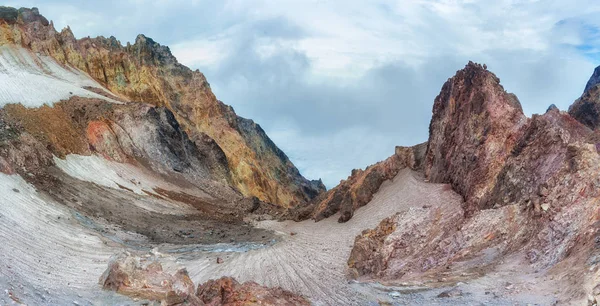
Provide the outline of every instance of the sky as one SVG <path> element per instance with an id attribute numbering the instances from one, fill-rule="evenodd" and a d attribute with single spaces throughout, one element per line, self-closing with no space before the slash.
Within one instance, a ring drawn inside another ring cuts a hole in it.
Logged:
<path id="1" fill-rule="evenodd" d="M 341 1 L 307 0 L 300 1 L 222 0 L 218 1 L 182 0 L 22 0 L 5 3 L 10 6 L 38 7 L 43 15 L 52 20 L 58 30 L 70 25 L 76 37 L 95 36 L 114 36 L 124 44 L 142 33 L 169 47 L 180 62 L 204 73 L 217 97 L 234 108 L 238 114 L 259 123 L 273 140 L 290 158 L 305 177 L 312 179 L 322 178 L 328 188 L 334 187 L 355 168 L 361 168 L 391 156 L 396 145 L 410 146 L 427 140 L 433 102 L 445 81 L 470 60 L 487 65 L 500 79 L 506 90 L 517 94 L 526 114 L 543 113 L 551 103 L 564 110 L 580 96 L 595 66 L 600 62 L 600 0 L 494 0 L 467 0 Z"/>

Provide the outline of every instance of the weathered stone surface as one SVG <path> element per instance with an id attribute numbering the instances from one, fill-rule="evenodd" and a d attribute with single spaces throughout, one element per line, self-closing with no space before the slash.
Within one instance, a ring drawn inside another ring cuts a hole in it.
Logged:
<path id="1" fill-rule="evenodd" d="M 374 230 L 366 230 L 356 237 L 354 246 L 348 260 L 348 265 L 354 277 L 360 277 L 392 279 L 401 277 L 406 273 L 422 271 L 445 264 L 452 255 L 453 251 L 449 242 L 458 225 L 463 222 L 463 212 L 461 207 L 449 205 L 429 208 L 416 208 L 385 219 Z"/>
<path id="2" fill-rule="evenodd" d="M 545 114 L 525 119 L 516 101 L 505 93 L 494 76 L 479 65 L 471 63 L 445 84 L 435 103 L 427 155 L 426 171 L 433 181 L 448 183 L 466 199 L 463 207 L 425 207 L 421 210 L 413 209 L 385 220 L 375 229 L 366 231 L 357 237 L 348 264 L 356 277 L 381 279 L 400 282 L 429 279 L 455 282 L 469 275 L 483 275 L 493 266 L 518 258 L 526 258 L 529 264 L 537 269 L 549 269 L 564 279 L 569 279 L 569 285 L 561 292 L 567 301 L 585 298 L 600 278 L 596 266 L 598 252 L 594 246 L 598 240 L 597 223 L 599 219 L 597 202 L 600 197 L 600 157 L 598 149 L 598 134 L 582 123 L 587 122 L 551 107 Z"/>
<path id="3" fill-rule="evenodd" d="M 14 10 L 4 9 L 7 20 L 0 28 L 0 45 L 6 44 L 20 46 L 40 54 L 51 56 L 60 63 L 84 71 L 111 91 L 119 99 L 137 102 L 143 102 L 168 109 L 187 134 L 192 142 L 209 144 L 207 137 L 213 140 L 224 153 L 231 176 L 231 183 L 246 196 L 255 196 L 263 201 L 286 207 L 291 207 L 308 201 L 326 189 L 319 181 L 312 182 L 303 178 L 284 153 L 278 149 L 259 126 L 251 121 L 237 116 L 232 108 L 217 100 L 203 74 L 179 64 L 168 48 L 143 35 L 137 37 L 134 44 L 123 45 L 113 37 L 105 37 L 76 39 L 69 27 L 58 33 L 36 9 L 20 9 L 14 21 Z"/>
<path id="4" fill-rule="evenodd" d="M 493 188 L 497 176 L 515 144 L 522 134 L 527 121 L 517 97 L 512 94 L 507 93 L 500 84 L 497 77 L 480 65 L 471 62 L 444 84 L 440 94 L 436 97 L 433 109 L 433 115 L 430 125 L 430 132 L 425 165 L 425 172 L 431 182 L 450 183 L 456 191 L 465 197 L 467 214 L 482 208 L 482 199 L 487 192 Z"/>
<path id="5" fill-rule="evenodd" d="M 364 170 L 357 169 L 353 170 L 351 175 L 337 186 L 315 199 L 311 206 L 300 208 L 293 212 L 295 219 L 305 219 L 311 217 L 318 221 L 340 212 L 339 222 L 345 222 L 351 219 L 355 210 L 367 204 L 378 190 L 382 183 L 395 177 L 401 169 L 408 167 L 416 170 L 421 168 L 426 148 L 426 144 L 421 144 L 413 147 L 396 147 L 395 154 L 384 161 L 368 167 Z"/>
<path id="6" fill-rule="evenodd" d="M 154 301 L 159 301 L 167 305 L 174 305 L 184 303 L 191 305 L 202 305 L 195 296 L 195 290 L 194 285 L 185 269 L 177 270 L 174 274 L 164 271 L 162 266 L 159 262 L 132 256 L 125 254 L 121 254 L 112 260 L 109 264 L 108 268 L 99 280 L 100 285 L 107 290 L 113 290 L 125 295 L 135 298 Z"/>
<path id="7" fill-rule="evenodd" d="M 230 184 L 231 178 L 225 155 L 218 145 L 206 138 L 199 138 L 196 142 L 192 142 L 168 109 L 140 103 L 119 105 L 100 100 L 73 97 L 69 100 L 57 103 L 53 107 L 45 106 L 38 108 L 26 108 L 21 105 L 7 105 L 0 112 L 7 124 L 32 136 L 46 147 L 41 150 L 60 157 L 70 154 L 88 155 L 93 153 L 102 154 L 105 158 L 121 162 L 139 162 L 151 165 L 155 171 L 166 173 L 175 172 L 187 174 L 194 178 L 200 178 Z"/>
<path id="8" fill-rule="evenodd" d="M 228 306 L 249 305 L 269 305 L 273 306 L 284 305 L 311 305 L 308 301 L 302 297 L 280 288 L 269 288 L 261 286 L 253 282 L 246 282 L 241 284 L 234 279 L 229 277 L 224 277 L 217 280 L 210 280 L 203 284 L 198 286 L 197 293 L 197 297 L 207 305 L 224 305 Z"/>

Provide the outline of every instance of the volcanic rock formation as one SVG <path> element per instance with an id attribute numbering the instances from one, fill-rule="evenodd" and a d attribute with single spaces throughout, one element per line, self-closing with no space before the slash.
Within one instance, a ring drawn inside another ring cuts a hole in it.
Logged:
<path id="1" fill-rule="evenodd" d="M 43 66 L 50 56 L 53 65 L 60 65 L 66 70 L 77 74 L 86 73 L 116 96 L 115 100 L 142 102 L 168 109 L 193 143 L 215 142 L 225 155 L 232 184 L 246 196 L 255 196 L 263 201 L 287 207 L 305 203 L 325 189 L 321 182 L 305 180 L 287 157 L 267 136 L 260 126 L 249 120 L 237 116 L 231 107 L 217 100 L 203 74 L 179 64 L 168 48 L 142 35 L 137 36 L 135 43 L 124 46 L 113 37 L 105 37 L 76 39 L 68 27 L 58 34 L 51 22 L 39 14 L 37 9 L 21 9 L 3 8 L 0 23 L 0 44 L 3 54 L 13 57 L 5 61 L 15 60 L 24 64 L 40 63 L 43 71 L 51 70 Z M 0 96 L 5 96 L 3 103 L 21 103 L 14 91 L 27 90 L 22 88 L 4 88 Z M 104 94 L 96 88 L 93 93 Z M 29 90 L 40 90 L 34 87 Z"/>
<path id="2" fill-rule="evenodd" d="M 320 182 L 306 180 L 255 122 L 238 117 L 232 109 L 216 99 L 203 75 L 178 63 L 167 48 L 140 34 L 135 43 L 124 46 L 114 38 L 75 38 L 69 27 L 60 33 L 35 9 L 0 8 L 0 214 L 0 288 L 0 304 L 130 304 L 133 296 L 140 303 L 235 305 L 248 303 L 304 305 L 310 303 L 332 305 L 463 303 L 468 304 L 594 304 L 600 296 L 599 236 L 600 162 L 600 67 L 595 71 L 583 94 L 566 113 L 552 106 L 543 114 L 526 117 L 517 98 L 503 89 L 498 78 L 485 67 L 471 62 L 445 83 L 434 103 L 428 142 L 412 147 L 397 147 L 393 156 L 364 170 L 357 170 L 328 193 Z M 124 250 L 154 254 L 147 257 L 116 256 Z"/>
<path id="3" fill-rule="evenodd" d="M 252 214 L 281 214 L 286 208 L 303 205 L 323 191 L 324 187 L 320 181 L 311 182 L 303 178 L 286 156 L 253 121 L 238 117 L 233 110 L 216 99 L 203 75 L 178 63 L 168 49 L 141 35 L 133 45 L 122 46 L 115 39 L 93 38 L 75 39 L 69 28 L 57 34 L 52 24 L 35 9 L 0 8 L 0 149 L 0 285 L 11 300 L 19 303 L 65 305 L 77 299 L 86 304 L 129 304 L 119 296 L 102 291 L 92 279 L 112 255 L 123 249 L 148 251 L 157 248 L 176 255 L 192 250 L 196 253 L 227 250 L 243 251 L 269 246 L 279 239 L 273 232 L 251 226 L 245 218 Z M 107 286 L 125 293 L 141 294 L 139 299 L 158 299 L 155 294 L 166 294 L 168 303 L 181 303 L 181 295 L 168 293 L 180 284 L 189 284 L 187 276 L 179 273 L 174 276 L 161 274 L 170 285 L 155 280 L 152 292 L 142 283 L 128 289 L 117 284 L 119 277 Z M 142 276 L 155 271 L 127 264 L 114 266 Z M 267 289 L 251 284 L 239 287 L 246 295 L 256 291 L 263 295 Z M 286 298 L 286 291 L 269 291 L 269 299 Z M 0 304 L 9 303 L 2 294 Z"/>
<path id="4" fill-rule="evenodd" d="M 597 222 L 600 218 L 596 205 L 600 192 L 600 161 L 594 133 L 582 123 L 588 124 L 595 114 L 578 107 L 581 113 L 571 110 L 575 117 L 551 107 L 545 114 L 526 119 L 515 96 L 505 92 L 494 75 L 479 65 L 470 63 L 444 85 L 434 104 L 425 168 L 425 173 L 432 182 L 448 183 L 466 199 L 462 206 L 449 205 L 415 208 L 384 220 L 376 229 L 365 231 L 357 237 L 348 263 L 357 278 L 379 278 L 391 281 L 431 280 L 456 281 L 471 275 L 483 276 L 506 262 L 513 262 L 525 271 L 532 268 L 564 280 L 560 293 L 562 303 L 584 300 L 598 281 L 598 272 L 596 242 L 598 233 Z M 574 105 L 582 105 L 582 98 Z"/>

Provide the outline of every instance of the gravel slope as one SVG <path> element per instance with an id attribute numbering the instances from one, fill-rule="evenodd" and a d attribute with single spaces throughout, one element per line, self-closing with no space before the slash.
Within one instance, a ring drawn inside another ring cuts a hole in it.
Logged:
<path id="1" fill-rule="evenodd" d="M 439 184 L 425 184 L 419 174 L 409 170 L 403 170 L 391 181 L 385 182 L 370 204 L 358 210 L 352 219 L 346 223 L 337 223 L 337 215 L 316 223 L 311 220 L 296 223 L 292 221 L 281 222 L 269 221 L 261 221 L 257 226 L 276 231 L 285 236 L 284 240 L 271 247 L 242 253 L 210 254 L 191 260 L 185 260 L 184 264 L 188 269 L 193 280 L 197 283 L 221 276 L 232 276 L 242 281 L 254 280 L 261 284 L 269 286 L 280 286 L 291 291 L 300 293 L 310 298 L 312 302 L 318 305 L 363 305 L 369 302 L 377 302 L 367 293 L 360 293 L 347 278 L 347 261 L 355 238 L 362 230 L 375 227 L 381 220 L 397 212 L 425 205 L 460 205 L 461 197 Z M 224 257 L 224 264 L 216 264 L 216 257 Z"/>

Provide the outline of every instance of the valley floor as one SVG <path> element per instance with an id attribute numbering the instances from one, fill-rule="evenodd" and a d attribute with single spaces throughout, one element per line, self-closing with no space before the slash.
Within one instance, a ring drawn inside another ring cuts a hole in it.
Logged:
<path id="1" fill-rule="evenodd" d="M 317 223 L 311 220 L 302 222 L 258 221 L 254 223 L 270 242 L 250 241 L 244 244 L 242 237 L 230 238 L 218 244 L 168 244 L 149 241 L 134 232 L 118 231 L 118 227 L 102 231 L 89 226 L 76 210 L 57 203 L 38 192 L 20 177 L 0 174 L 0 264 L 0 304 L 103 305 L 140 303 L 112 292 L 103 291 L 98 281 L 111 257 L 124 251 L 143 254 L 153 253 L 166 267 L 185 266 L 196 285 L 223 276 L 232 276 L 241 281 L 255 281 L 262 285 L 277 286 L 305 295 L 316 305 L 373 305 L 384 304 L 463 305 L 552 304 L 556 298 L 546 293 L 552 292 L 553 281 L 528 269 L 519 256 L 504 262 L 481 278 L 467 279 L 455 286 L 462 294 L 456 297 L 436 297 L 440 293 L 452 288 L 448 284 L 414 283 L 388 287 L 378 283 L 352 281 L 348 276 L 347 261 L 356 236 L 366 229 L 376 227 L 381 220 L 398 212 L 419 208 L 443 205 L 461 209 L 461 197 L 442 184 L 425 183 L 420 173 L 404 169 L 391 181 L 385 182 L 370 204 L 358 210 L 348 223 L 338 223 L 335 216 Z M 184 207 L 160 208 L 156 202 L 146 201 L 146 208 L 166 214 L 191 213 Z M 136 195 L 143 200 L 152 197 Z M 120 189 L 118 193 L 134 193 Z M 221 258 L 223 263 L 217 264 L 217 258 Z M 105 234 L 112 231 L 112 236 Z"/>

